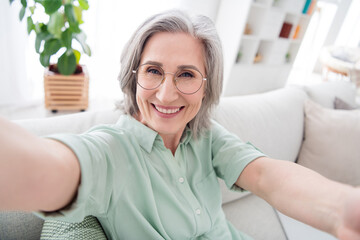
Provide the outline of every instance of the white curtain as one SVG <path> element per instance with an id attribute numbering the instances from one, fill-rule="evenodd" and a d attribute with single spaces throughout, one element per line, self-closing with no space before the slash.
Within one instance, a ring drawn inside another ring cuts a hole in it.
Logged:
<path id="1" fill-rule="evenodd" d="M 83 18 L 85 23 L 81 26 L 88 37 L 87 41 L 92 51 L 92 57 L 82 55 L 81 63 L 86 65 L 90 74 L 90 98 L 94 99 L 101 98 L 111 98 L 118 99 L 122 97 L 117 77 L 120 67 L 120 56 L 123 46 L 136 28 L 146 18 L 154 14 L 168 9 L 177 8 L 184 9 L 192 13 L 197 13 L 207 15 L 215 21 L 219 0 L 200 0 L 196 1 L 190 0 L 133 0 L 129 1 L 107 0 L 89 0 L 90 9 L 84 12 Z M 39 58 L 34 49 L 35 37 L 33 33 L 27 38 L 25 21 L 20 23 L 18 19 L 20 4 L 16 0 L 10 8 L 8 0 L 2 0 L 0 4 L 0 27 L 6 31 L 1 33 L 0 52 L 0 105 L 13 104 L 22 104 L 29 100 L 41 102 L 43 98 L 43 68 L 39 62 Z"/>
<path id="2" fill-rule="evenodd" d="M 0 36 L 0 107 L 7 105 L 19 105 L 28 102 L 31 98 L 33 89 L 33 85 L 27 74 L 27 51 L 28 37 L 26 31 L 26 23 L 20 23 L 18 18 L 19 14 L 20 4 L 16 2 L 10 8 L 9 1 L 5 1 L 0 1 L 0 27 L 1 31 Z"/>

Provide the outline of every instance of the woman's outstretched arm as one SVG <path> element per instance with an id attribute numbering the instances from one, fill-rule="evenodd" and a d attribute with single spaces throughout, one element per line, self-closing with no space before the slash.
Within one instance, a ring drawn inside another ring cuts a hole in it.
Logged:
<path id="1" fill-rule="evenodd" d="M 69 204 L 76 194 L 80 179 L 80 166 L 74 153 L 62 143 L 49 139 L 41 138 L 0 117 L 0 210 L 22 210 L 35 211 L 39 210 L 46 211 L 52 211 L 57 210 Z"/>
<path id="2" fill-rule="evenodd" d="M 330 180 L 311 170 L 294 163 L 287 161 L 276 160 L 263 157 L 259 158 L 248 165 L 237 180 L 236 184 L 250 191 L 264 199 L 281 212 L 291 217 L 329 233 L 343 240 L 360 239 L 360 188 L 357 188 Z"/>

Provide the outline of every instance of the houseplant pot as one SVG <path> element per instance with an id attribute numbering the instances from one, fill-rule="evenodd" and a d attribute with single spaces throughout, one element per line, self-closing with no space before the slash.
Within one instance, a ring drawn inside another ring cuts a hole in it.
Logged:
<path id="1" fill-rule="evenodd" d="M 85 111 L 88 107 L 88 100 L 89 78 L 88 72 L 86 66 L 82 65 L 77 65 L 77 70 L 74 74 L 70 75 L 63 75 L 58 73 L 54 68 L 56 68 L 56 65 L 51 65 L 45 69 L 44 78 L 45 103 L 45 107 L 55 113 L 59 110 L 78 110 Z"/>
<path id="2" fill-rule="evenodd" d="M 27 28 L 28 34 L 35 32 L 36 36 L 35 45 L 35 49 L 39 56 L 40 63 L 45 67 L 44 80 L 45 102 L 45 107 L 54 112 L 58 110 L 86 110 L 88 106 L 89 75 L 87 69 L 84 65 L 80 65 L 81 52 L 91 56 L 91 52 L 89 47 L 86 43 L 86 35 L 79 27 L 83 23 L 82 16 L 83 10 L 87 10 L 89 7 L 87 0 L 36 0 L 30 1 L 24 0 L 20 0 L 22 7 L 19 14 L 20 21 L 27 15 Z M 33 22 L 40 14 L 49 16 L 43 21 Z M 72 43 L 78 43 L 78 49 L 74 48 Z M 15 0 L 9 0 L 11 4 Z"/>

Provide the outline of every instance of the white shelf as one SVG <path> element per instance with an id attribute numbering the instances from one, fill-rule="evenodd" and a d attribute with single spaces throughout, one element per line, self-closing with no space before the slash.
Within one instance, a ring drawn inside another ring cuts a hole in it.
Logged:
<path id="1" fill-rule="evenodd" d="M 220 4 L 220 9 L 218 14 L 217 25 L 218 31 L 223 44 L 225 63 L 225 95 L 232 95 L 253 93 L 256 86 L 258 86 L 258 92 L 262 92 L 270 89 L 272 84 L 273 88 L 278 88 L 280 83 L 285 85 L 288 74 L 299 49 L 305 32 L 310 20 L 310 16 L 302 13 L 306 0 L 222 0 Z M 227 34 L 223 34 L 222 28 L 231 26 L 233 31 Z M 247 83 L 240 86 L 239 78 L 245 78 Z M 242 11 L 241 20 L 239 15 Z M 266 84 L 260 81 L 267 81 Z M 234 31 L 240 31 L 235 34 Z"/>

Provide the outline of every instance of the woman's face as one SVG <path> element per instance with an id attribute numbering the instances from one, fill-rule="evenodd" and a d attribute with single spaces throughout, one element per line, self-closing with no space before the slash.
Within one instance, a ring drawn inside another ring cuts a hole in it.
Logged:
<path id="1" fill-rule="evenodd" d="M 188 122 L 192 120 L 199 111 L 204 96 L 204 92 L 206 81 L 202 83 L 201 89 L 192 95 L 184 94 L 177 89 L 173 80 L 175 75 L 168 73 L 175 73 L 185 65 L 189 66 L 196 69 L 206 78 L 204 61 L 203 46 L 200 41 L 185 33 L 176 33 L 160 32 L 155 34 L 147 41 L 141 57 L 140 65 L 149 63 L 161 66 L 165 73 L 165 78 L 162 84 L 158 88 L 151 90 L 144 89 L 137 84 L 136 99 L 140 112 L 139 120 L 146 125 L 159 133 L 163 137 L 180 137 Z"/>

